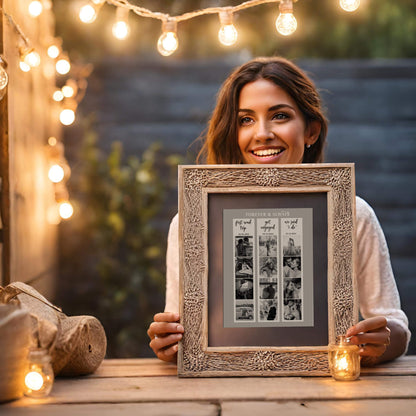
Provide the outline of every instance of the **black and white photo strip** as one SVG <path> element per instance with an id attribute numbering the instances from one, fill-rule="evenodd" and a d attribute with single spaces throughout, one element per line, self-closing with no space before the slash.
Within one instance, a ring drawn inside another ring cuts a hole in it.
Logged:
<path id="1" fill-rule="evenodd" d="M 281 238 L 282 244 L 282 251 L 283 299 L 283 321 L 303 321 L 303 289 L 302 248 L 302 218 L 287 218 L 282 221 L 282 234 Z"/>
<path id="2" fill-rule="evenodd" d="M 258 258 L 257 302 L 258 308 L 258 321 L 279 321 L 279 310 L 278 306 L 279 290 L 278 280 L 279 272 L 278 251 L 279 219 L 275 218 L 265 218 L 263 219 L 257 219 Z"/>

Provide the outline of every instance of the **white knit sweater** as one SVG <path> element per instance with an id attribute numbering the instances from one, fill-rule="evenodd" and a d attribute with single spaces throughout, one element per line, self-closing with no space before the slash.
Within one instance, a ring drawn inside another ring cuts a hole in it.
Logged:
<path id="1" fill-rule="evenodd" d="M 356 269 L 358 286 L 359 304 L 360 314 L 364 319 L 380 315 L 396 322 L 407 332 L 407 346 L 410 339 L 407 316 L 401 309 L 400 300 L 392 269 L 386 240 L 378 220 L 373 210 L 366 201 L 356 196 L 356 218 L 357 244 Z M 168 236 L 166 286 L 166 302 L 165 311 L 174 312 L 179 312 L 179 257 L 178 234 L 178 214 L 172 219 Z"/>

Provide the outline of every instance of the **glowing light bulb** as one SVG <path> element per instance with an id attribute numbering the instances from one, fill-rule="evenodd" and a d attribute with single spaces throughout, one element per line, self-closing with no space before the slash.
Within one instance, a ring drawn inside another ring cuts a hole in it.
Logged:
<path id="1" fill-rule="evenodd" d="M 279 33 L 285 36 L 290 35 L 294 33 L 297 27 L 297 23 L 296 19 L 293 14 L 293 5 L 292 0 L 282 0 L 279 4 L 279 9 L 280 13 L 276 21 L 276 28 Z"/>
<path id="2" fill-rule="evenodd" d="M 53 183 L 57 183 L 61 182 L 64 178 L 64 170 L 60 165 L 56 164 L 55 164 L 51 166 L 48 173 L 48 177 Z"/>
<path id="3" fill-rule="evenodd" d="M 72 216 L 74 211 L 71 203 L 67 201 L 63 202 L 62 201 L 59 205 L 59 214 L 62 219 L 68 219 Z"/>
<path id="4" fill-rule="evenodd" d="M 352 12 L 356 10 L 357 10 L 360 5 L 360 0 L 340 0 L 339 2 L 342 9 L 348 12 Z"/>
<path id="5" fill-rule="evenodd" d="M 61 52 L 60 48 L 56 45 L 52 45 L 48 47 L 47 52 L 48 56 L 53 59 L 57 58 Z"/>
<path id="6" fill-rule="evenodd" d="M 31 390 L 35 391 L 39 391 L 42 387 L 44 383 L 42 375 L 38 372 L 36 371 L 32 371 L 28 373 L 27 373 L 25 377 L 25 385 Z"/>
<path id="7" fill-rule="evenodd" d="M 82 6 L 79 12 L 79 19 L 84 23 L 88 24 L 92 23 L 96 20 L 97 14 L 96 8 L 92 5 L 91 4 L 87 4 L 87 5 Z"/>
<path id="8" fill-rule="evenodd" d="M 35 1 L 31 1 L 28 7 L 28 11 L 31 17 L 37 17 L 42 13 L 43 9 L 43 5 L 40 1 L 34 0 Z"/>
<path id="9" fill-rule="evenodd" d="M 116 18 L 115 22 L 112 27 L 112 30 L 113 36 L 120 40 L 124 40 L 125 39 L 129 36 L 130 32 L 130 27 L 128 23 L 128 17 L 129 9 L 124 8 L 119 6 L 116 10 Z"/>
<path id="10" fill-rule="evenodd" d="M 75 111 L 67 108 L 62 110 L 59 117 L 60 121 L 63 125 L 68 126 L 72 124 L 75 120 Z"/>
<path id="11" fill-rule="evenodd" d="M 64 99 L 64 95 L 62 91 L 61 90 L 57 90 L 53 93 L 53 97 L 52 95 L 54 101 L 59 102 L 63 100 Z"/>
<path id="12" fill-rule="evenodd" d="M 24 72 L 29 72 L 31 68 L 30 66 L 23 61 L 20 61 L 19 64 L 20 69 Z"/>
<path id="13" fill-rule="evenodd" d="M 162 29 L 162 34 L 159 38 L 157 48 L 160 54 L 164 56 L 168 56 L 174 53 L 178 47 L 178 39 L 176 33 L 177 28 L 177 24 L 175 20 L 168 20 L 163 22 Z"/>
<path id="14" fill-rule="evenodd" d="M 57 141 L 56 137 L 52 136 L 51 135 L 48 139 L 48 144 L 53 147 L 54 146 L 56 146 L 57 142 Z"/>
<path id="15" fill-rule="evenodd" d="M 221 43 L 226 46 L 230 46 L 234 44 L 237 40 L 238 34 L 233 22 L 232 12 L 228 11 L 222 11 L 219 16 L 220 18 L 221 27 L 218 33 L 218 37 Z"/>
<path id="16" fill-rule="evenodd" d="M 68 73 L 70 71 L 71 67 L 69 60 L 67 58 L 63 57 L 57 61 L 55 66 L 56 68 L 56 70 L 59 74 L 64 75 Z"/>
<path id="17" fill-rule="evenodd" d="M 6 93 L 6 89 L 8 84 L 8 75 L 5 69 L 1 64 L 0 67 L 0 100 L 3 98 Z M 1 63 L 1 59 L 0 61 Z"/>
<path id="18" fill-rule="evenodd" d="M 69 85 L 66 85 L 62 87 L 62 92 L 65 97 L 69 98 L 73 96 L 74 96 L 74 89 L 73 87 Z"/>
<path id="19" fill-rule="evenodd" d="M 34 49 L 30 49 L 24 56 L 23 61 L 32 68 L 40 65 L 40 56 Z"/>

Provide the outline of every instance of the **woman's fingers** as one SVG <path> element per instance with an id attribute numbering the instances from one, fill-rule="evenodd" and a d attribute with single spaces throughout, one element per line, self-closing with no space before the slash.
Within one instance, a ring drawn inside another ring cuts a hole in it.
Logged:
<path id="1" fill-rule="evenodd" d="M 156 337 L 161 337 L 165 336 L 169 334 L 181 333 L 185 332 L 183 326 L 175 322 L 152 322 L 149 327 L 148 331 L 147 332 L 149 337 L 152 339 Z"/>
<path id="2" fill-rule="evenodd" d="M 368 332 L 387 327 L 387 319 L 382 316 L 371 317 L 360 322 L 348 329 L 346 336 L 348 337 L 362 333 Z"/>
<path id="3" fill-rule="evenodd" d="M 360 348 L 359 353 L 361 356 L 365 357 L 377 357 L 383 354 L 386 350 L 387 349 L 386 345 L 382 344 L 365 344 Z"/>

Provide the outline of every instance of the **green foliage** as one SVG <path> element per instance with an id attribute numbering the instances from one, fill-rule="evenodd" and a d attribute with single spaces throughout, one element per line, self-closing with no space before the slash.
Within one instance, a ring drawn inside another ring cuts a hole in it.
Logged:
<path id="1" fill-rule="evenodd" d="M 73 314 L 92 314 L 99 318 L 106 330 L 108 341 L 108 357 L 130 357 L 150 354 L 146 331 L 154 313 L 163 310 L 166 230 L 161 230 L 158 226 L 169 183 L 162 182 L 161 175 L 172 178 L 177 175 L 165 175 L 167 171 L 179 161 L 172 156 L 164 160 L 158 145 L 153 145 L 139 157 L 131 156 L 124 159 L 121 143 L 113 143 L 111 153 L 106 157 L 98 147 L 95 133 L 90 129 L 86 134 L 84 146 L 79 156 L 76 177 L 71 181 L 72 193 L 76 198 L 77 215 L 63 228 L 61 238 L 62 263 L 61 268 L 63 281 L 59 284 L 64 311 Z"/>

